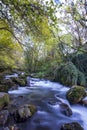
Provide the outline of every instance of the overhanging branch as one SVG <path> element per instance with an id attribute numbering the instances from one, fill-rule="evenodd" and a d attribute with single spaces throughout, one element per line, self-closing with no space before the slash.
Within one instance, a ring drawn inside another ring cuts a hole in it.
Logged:
<path id="1" fill-rule="evenodd" d="M 23 49 L 23 46 L 27 46 L 20 41 L 19 40 L 11 30 L 5 27 L 0 27 L 0 30 L 5 30 L 11 33 L 12 35 L 15 39 L 21 46 Z"/>

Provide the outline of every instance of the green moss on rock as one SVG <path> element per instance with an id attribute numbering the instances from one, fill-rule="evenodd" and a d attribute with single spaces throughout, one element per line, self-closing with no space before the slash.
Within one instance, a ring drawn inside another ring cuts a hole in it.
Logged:
<path id="1" fill-rule="evenodd" d="M 0 86 L 0 92 L 8 92 L 8 90 L 12 87 L 16 85 L 11 79 L 2 79 Z"/>
<path id="2" fill-rule="evenodd" d="M 66 96 L 68 100 L 71 104 L 75 104 L 79 102 L 86 96 L 86 92 L 84 87 L 80 86 L 76 86 L 72 87 L 67 93 Z"/>
<path id="3" fill-rule="evenodd" d="M 62 126 L 60 130 L 84 130 L 79 123 L 75 122 L 71 122 L 73 123 L 67 123 L 63 125 Z"/>
<path id="4" fill-rule="evenodd" d="M 29 105 L 30 111 L 32 115 L 36 112 L 36 106 L 32 105 Z"/>
<path id="5" fill-rule="evenodd" d="M 10 100 L 9 99 L 9 95 L 8 94 L 4 92 L 0 92 L 0 109 L 1 109 L 6 105 L 8 105 Z"/>
<path id="6" fill-rule="evenodd" d="M 13 77 L 11 78 L 13 82 L 21 86 L 25 86 L 26 84 L 26 80 L 22 78 L 18 77 Z"/>

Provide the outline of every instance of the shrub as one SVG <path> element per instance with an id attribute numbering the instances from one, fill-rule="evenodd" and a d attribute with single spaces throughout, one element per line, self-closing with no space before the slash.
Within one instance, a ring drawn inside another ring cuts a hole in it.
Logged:
<path id="1" fill-rule="evenodd" d="M 55 76 L 54 80 L 60 82 L 62 84 L 69 86 L 77 85 L 84 86 L 86 85 L 86 80 L 84 74 L 76 68 L 76 67 L 72 62 L 68 62 L 62 65 L 57 69 L 56 69 L 55 74 L 54 78 Z"/>
<path id="2" fill-rule="evenodd" d="M 60 66 L 55 72 L 55 74 L 54 78 L 55 76 L 54 80 L 59 82 L 65 85 L 70 86 L 77 84 L 78 75 L 78 71 L 75 66 L 72 62 L 67 62 L 67 63 Z"/>
<path id="3" fill-rule="evenodd" d="M 85 86 L 86 84 L 86 79 L 84 75 L 81 71 L 78 70 L 78 76 L 77 85 Z"/>

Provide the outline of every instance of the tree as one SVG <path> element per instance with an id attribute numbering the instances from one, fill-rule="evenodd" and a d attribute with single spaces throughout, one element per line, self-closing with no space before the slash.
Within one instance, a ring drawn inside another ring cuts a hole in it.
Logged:
<path id="1" fill-rule="evenodd" d="M 2 71 L 8 68 L 13 69 L 11 68 L 16 68 L 21 65 L 22 67 L 23 62 L 21 58 L 23 54 L 23 50 L 19 45 L 13 38 L 11 34 L 8 30 L 0 30 L 0 71 Z M 9 27 L 5 21 L 0 21 L 0 28 L 3 28 L 3 24 L 4 26 L 5 27 L 9 29 Z M 19 60 L 20 57 L 20 62 Z"/>
<path id="2" fill-rule="evenodd" d="M 22 39 L 21 41 L 19 38 L 21 35 L 24 36 L 33 36 L 37 38 L 37 39 L 41 39 L 42 40 L 44 36 L 44 32 L 42 32 L 43 26 L 44 21 L 45 23 L 46 24 L 44 25 L 49 26 L 49 20 L 52 24 L 53 21 L 55 21 L 55 17 L 53 12 L 56 11 L 50 7 L 52 6 L 50 5 L 54 6 L 52 0 L 48 3 L 45 3 L 41 1 L 34 0 L 30 1 L 32 0 L 27 1 L 29 0 L 20 0 L 22 1 L 14 0 L 15 1 L 11 0 L 1 0 L 0 6 L 1 4 L 1 11 L 0 9 L 1 15 L 1 19 L 5 19 L 9 26 L 12 30 L 9 30 L 15 37 L 18 42 L 21 43 L 23 42 L 21 42 L 23 39 L 23 37 L 21 37 Z M 4 28 L 2 29 L 7 29 L 5 28 Z M 42 26 L 41 24 L 42 22 Z M 46 35 L 45 36 L 46 38 Z"/>
<path id="3" fill-rule="evenodd" d="M 75 49 L 73 50 L 77 52 L 81 51 L 86 52 L 84 49 L 82 49 L 84 45 L 85 45 L 87 41 L 87 37 L 86 34 L 87 36 L 86 17 L 86 3 L 87 2 L 83 1 L 76 0 L 76 2 L 69 2 L 69 3 L 67 2 L 58 10 L 62 12 L 62 14 L 60 20 L 63 26 L 65 26 L 65 30 L 67 30 L 66 32 L 72 35 L 71 40 L 71 44 L 69 44 L 70 48 Z"/>

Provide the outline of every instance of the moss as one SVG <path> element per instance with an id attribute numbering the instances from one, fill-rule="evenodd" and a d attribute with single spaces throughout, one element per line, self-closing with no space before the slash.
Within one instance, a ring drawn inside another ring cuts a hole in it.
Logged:
<path id="1" fill-rule="evenodd" d="M 30 111 L 32 114 L 33 115 L 36 111 L 36 107 L 33 105 L 29 105 Z"/>
<path id="2" fill-rule="evenodd" d="M 86 95 L 86 93 L 85 88 L 84 88 L 81 86 L 76 86 L 72 87 L 67 93 L 66 96 L 70 103 L 73 104 L 77 103 L 83 99 Z"/>
<path id="3" fill-rule="evenodd" d="M 11 87 L 15 86 L 15 83 L 10 79 L 5 80 L 4 78 L 3 78 L 0 83 L 0 92 L 8 92 L 8 91 Z"/>
<path id="4" fill-rule="evenodd" d="M 64 124 L 61 128 L 61 130 L 84 130 L 79 123 L 75 122 L 71 122 L 73 123 L 68 123 Z"/>
<path id="5" fill-rule="evenodd" d="M 11 78 L 13 82 L 21 86 L 25 86 L 26 84 L 26 80 L 22 78 L 18 77 L 13 77 Z"/>
<path id="6" fill-rule="evenodd" d="M 0 92 L 0 108 L 1 108 L 6 105 L 8 105 L 8 104 L 10 100 L 9 99 L 9 95 L 6 93 Z"/>
<path id="7" fill-rule="evenodd" d="M 9 88 L 7 85 L 2 85 L 1 83 L 0 88 L 0 92 L 8 92 Z"/>

